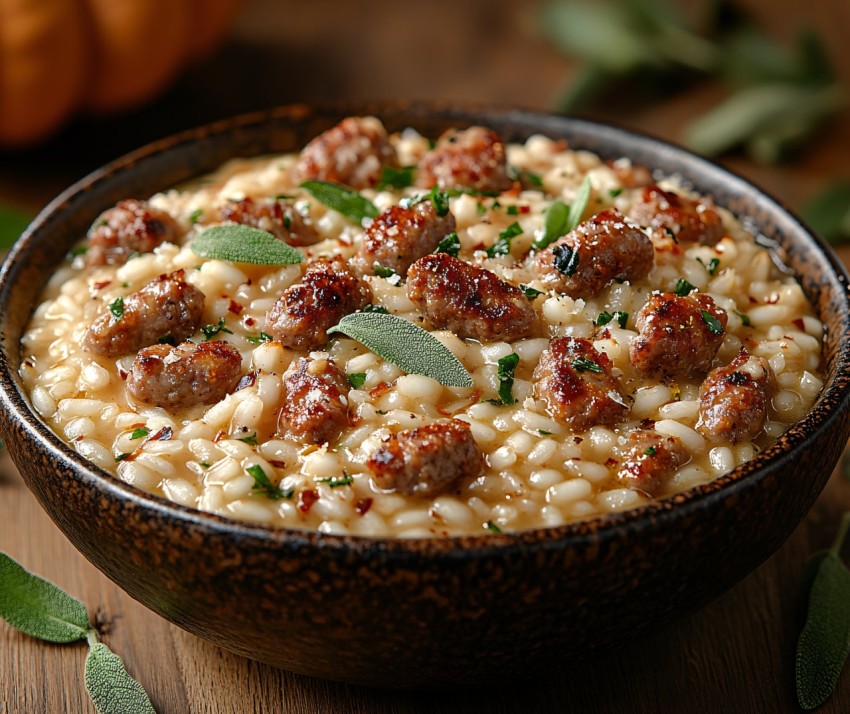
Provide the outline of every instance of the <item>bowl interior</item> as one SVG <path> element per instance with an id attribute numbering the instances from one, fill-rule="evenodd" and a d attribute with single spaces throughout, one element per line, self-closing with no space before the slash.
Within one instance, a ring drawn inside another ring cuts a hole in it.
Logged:
<path id="1" fill-rule="evenodd" d="M 779 203 L 740 178 L 706 160 L 664 142 L 607 125 L 532 112 L 481 107 L 461 108 L 430 103 L 394 102 L 308 108 L 296 105 L 220 122 L 152 144 L 97 171 L 63 193 L 43 211 L 12 250 L 0 273 L 0 305 L 4 311 L 0 332 L 0 382 L 3 399 L 13 421 L 22 425 L 28 436 L 48 445 L 53 457 L 73 467 L 101 489 L 120 498 L 128 498 L 179 519 L 188 519 L 207 528 L 275 540 L 288 539 L 366 549 L 376 548 L 374 540 L 345 536 L 336 537 L 237 523 L 179 506 L 135 489 L 92 466 L 55 436 L 34 412 L 17 375 L 20 359 L 20 338 L 48 276 L 101 211 L 126 197 L 144 197 L 212 170 L 230 158 L 297 150 L 318 133 L 351 114 L 379 115 L 391 133 L 411 126 L 434 138 L 447 128 L 480 124 L 492 127 L 507 141 L 520 142 L 537 133 L 567 141 L 571 147 L 589 150 L 610 161 L 624 156 L 666 175 L 680 175 L 693 190 L 712 195 L 718 204 L 735 213 L 794 272 L 827 329 L 824 347 L 826 387 L 812 411 L 761 455 L 716 480 L 657 503 L 610 516 L 550 529 L 512 534 L 384 542 L 380 547 L 431 553 L 493 548 L 540 541 L 557 542 L 574 537 L 602 539 L 610 528 L 638 528 L 647 522 L 675 517 L 682 509 L 699 508 L 709 499 L 757 481 L 762 465 L 780 466 L 791 450 L 801 448 L 847 413 L 850 366 L 850 315 L 847 292 L 848 275 L 836 256 Z"/>

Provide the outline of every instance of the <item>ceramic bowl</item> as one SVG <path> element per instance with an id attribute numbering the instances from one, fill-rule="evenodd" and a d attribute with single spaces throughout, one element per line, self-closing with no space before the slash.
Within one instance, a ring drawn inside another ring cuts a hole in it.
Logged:
<path id="1" fill-rule="evenodd" d="M 176 625 L 239 654 L 300 673 L 344 681 L 394 687 L 460 685 L 533 675 L 634 638 L 708 602 L 756 568 L 786 540 L 823 488 L 849 435 L 850 316 L 846 272 L 833 253 L 776 201 L 730 172 L 666 143 L 606 125 L 537 113 L 399 102 L 310 108 L 291 106 L 221 122 L 150 145 L 91 174 L 57 198 L 39 216 L 11 252 L 0 273 L 0 432 L 28 485 L 55 523 L 92 563 L 136 599 Z M 101 211 L 124 197 L 143 197 L 211 170 L 232 157 L 297 150 L 318 133 L 351 114 L 376 114 L 391 131 L 411 126 L 432 137 L 453 126 L 485 124 L 513 142 L 539 132 L 610 159 L 623 156 L 668 174 L 675 174 L 737 215 L 793 269 L 826 328 L 824 391 L 810 413 L 761 455 L 712 482 L 639 509 L 565 526 L 519 533 L 426 540 L 376 540 L 249 525 L 185 508 L 130 487 L 92 465 L 67 446 L 37 416 L 18 379 L 19 340 L 48 276 Z"/>

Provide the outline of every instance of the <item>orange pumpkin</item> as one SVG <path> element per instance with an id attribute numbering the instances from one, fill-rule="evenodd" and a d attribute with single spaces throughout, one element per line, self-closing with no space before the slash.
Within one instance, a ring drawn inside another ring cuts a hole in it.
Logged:
<path id="1" fill-rule="evenodd" d="M 43 139 L 75 111 L 85 109 L 99 113 L 118 111 L 143 103 L 162 89 L 186 64 L 199 58 L 213 49 L 233 20 L 240 0 L 0 0 L 0 145 L 19 145 Z"/>

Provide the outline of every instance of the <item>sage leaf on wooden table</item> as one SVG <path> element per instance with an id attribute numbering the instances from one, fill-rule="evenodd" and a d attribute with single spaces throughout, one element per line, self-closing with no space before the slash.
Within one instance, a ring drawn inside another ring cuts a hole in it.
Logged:
<path id="1" fill-rule="evenodd" d="M 96 643 L 91 648 L 85 662 L 85 680 L 86 688 L 98 712 L 102 714 L 156 714 L 148 696 L 142 686 L 129 675 L 122 660 L 103 643 Z"/>
<path id="2" fill-rule="evenodd" d="M 68 643 L 86 640 L 90 647 L 85 666 L 85 678 L 86 688 L 99 714 L 156 714 L 149 698 L 140 684 L 128 674 L 121 659 L 104 644 L 99 642 L 97 632 L 90 624 L 85 605 L 53 584 L 29 572 L 4 552 L 0 552 L 0 616 L 18 630 L 35 638 L 57 643 Z"/>
<path id="3" fill-rule="evenodd" d="M 209 227 L 191 241 L 191 250 L 197 255 L 204 258 L 259 265 L 287 265 L 298 264 L 304 260 L 304 255 L 299 251 L 284 243 L 268 232 L 247 226 L 236 224 L 226 224 Z"/>
<path id="4" fill-rule="evenodd" d="M 424 375 L 433 378 L 445 386 L 472 387 L 473 381 L 469 373 L 455 355 L 429 332 L 405 319 L 394 315 L 372 312 L 360 312 L 346 316 L 327 333 L 341 333 L 360 342 L 383 359 L 394 364 L 407 373 Z"/>
<path id="5" fill-rule="evenodd" d="M 796 657 L 796 682 L 798 698 L 801 707 L 808 710 L 820 706 L 831 696 L 850 651 L 850 573 L 840 557 L 840 551 L 850 524 L 850 511 L 843 516 L 839 531 L 831 548 L 824 553 L 815 554 L 804 572 L 804 587 L 811 583 L 808 595 L 808 610 L 805 624 L 798 641 Z"/>
<path id="6" fill-rule="evenodd" d="M 17 210 L 4 205 L 0 205 L 0 250 L 8 250 L 31 222 L 31 217 Z"/>
<path id="7" fill-rule="evenodd" d="M 360 225 L 364 218 L 376 218 L 379 214 L 378 208 L 369 200 L 356 191 L 332 182 L 315 180 L 303 182 L 300 186 L 321 203 L 338 212 L 356 224 Z"/>

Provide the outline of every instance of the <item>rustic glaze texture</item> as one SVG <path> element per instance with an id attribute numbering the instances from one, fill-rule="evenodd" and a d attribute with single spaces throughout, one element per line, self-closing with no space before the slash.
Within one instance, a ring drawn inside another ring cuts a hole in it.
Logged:
<path id="1" fill-rule="evenodd" d="M 812 505 L 835 464 L 850 432 L 850 319 L 846 275 L 833 255 L 776 202 L 717 166 L 661 142 L 595 123 L 517 111 L 467 110 L 431 104 L 352 104 L 313 110 L 298 105 L 222 122 L 151 145 L 91 175 L 51 203 L 15 248 L 0 273 L 0 404 L 5 413 L 0 432 L 28 485 L 55 522 L 87 558 L 135 598 L 187 630 L 238 653 L 302 673 L 339 680 L 395 687 L 468 684 L 537 674 L 630 639 L 702 605 L 734 584 L 777 549 Z M 212 169 L 231 157 L 294 150 L 346 115 L 380 115 L 390 132 L 412 125 L 431 137 L 452 126 L 488 125 L 512 142 L 540 132 L 609 158 L 625 156 L 666 173 L 678 173 L 738 215 L 768 241 L 774 241 L 828 327 L 825 348 L 827 387 L 811 413 L 758 457 L 713 482 L 635 511 L 547 530 L 440 540 L 382 541 L 251 526 L 183 508 L 137 490 L 96 469 L 62 443 L 32 412 L 17 377 L 20 336 L 42 285 L 67 250 L 104 208 L 127 196 L 144 196 Z"/>

